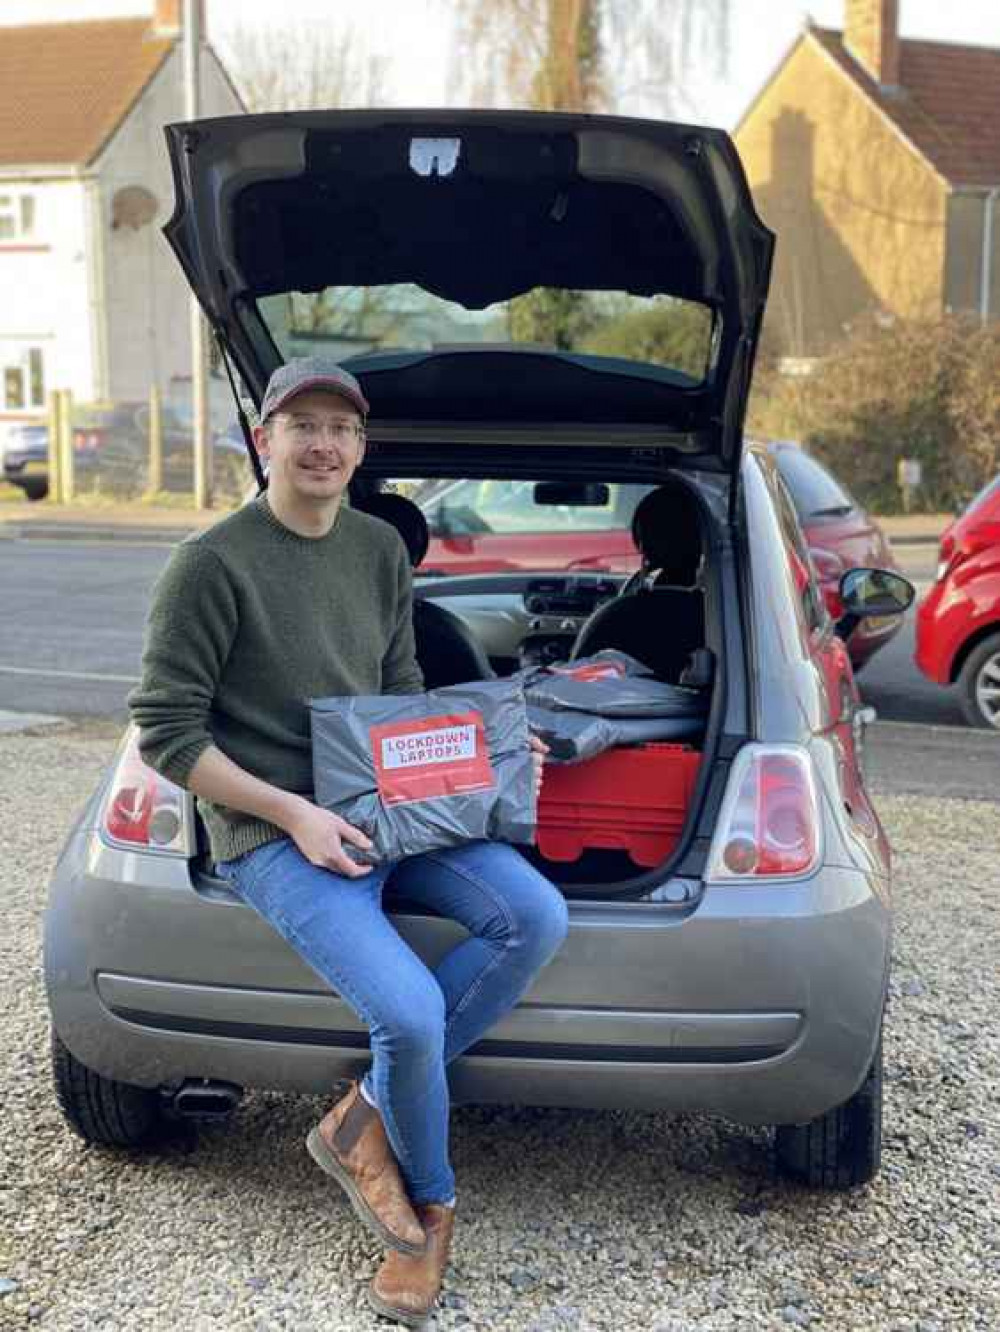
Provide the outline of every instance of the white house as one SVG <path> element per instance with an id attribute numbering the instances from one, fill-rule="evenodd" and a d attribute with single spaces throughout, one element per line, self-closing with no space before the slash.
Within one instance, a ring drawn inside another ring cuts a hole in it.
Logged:
<path id="1" fill-rule="evenodd" d="M 171 211 L 172 186 L 162 126 L 184 118 L 181 0 L 157 0 L 153 17 L 0 27 L 0 434 L 11 421 L 38 417 L 51 388 L 69 388 L 78 401 L 144 399 L 155 382 L 167 396 L 190 377 L 188 289 L 179 266 L 159 230 Z M 202 115 L 241 113 L 241 101 L 214 52 L 207 46 L 201 56 Z"/>

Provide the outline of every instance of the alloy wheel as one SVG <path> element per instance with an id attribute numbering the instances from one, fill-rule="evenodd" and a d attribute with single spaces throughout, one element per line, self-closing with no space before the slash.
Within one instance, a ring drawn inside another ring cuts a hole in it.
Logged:
<path id="1" fill-rule="evenodd" d="M 985 721 L 994 728 L 1000 729 L 1000 650 L 982 662 L 975 681 L 975 694 L 977 705 Z"/>

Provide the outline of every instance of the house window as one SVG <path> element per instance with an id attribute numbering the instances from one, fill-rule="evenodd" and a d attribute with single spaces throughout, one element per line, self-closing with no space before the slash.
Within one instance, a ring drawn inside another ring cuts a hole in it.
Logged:
<path id="1" fill-rule="evenodd" d="M 0 353 L 3 357 L 2 366 L 2 397 L 0 401 L 0 408 L 11 412 L 45 408 L 45 372 L 43 349 L 32 347 L 16 352 Z"/>
<path id="2" fill-rule="evenodd" d="M 24 373 L 20 366 L 9 366 L 4 368 L 4 381 L 5 405 L 8 410 L 14 410 L 23 409 L 25 405 L 24 394 Z"/>
<path id="3" fill-rule="evenodd" d="M 33 195 L 25 193 L 0 194 L 0 242 L 7 240 L 19 240 L 33 237 L 35 233 L 35 199 Z"/>

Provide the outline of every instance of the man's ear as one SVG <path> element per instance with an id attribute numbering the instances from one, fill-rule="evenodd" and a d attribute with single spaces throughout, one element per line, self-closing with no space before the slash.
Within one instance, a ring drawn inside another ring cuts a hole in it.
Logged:
<path id="1" fill-rule="evenodd" d="M 269 459 L 270 451 L 270 441 L 268 431 L 262 426 L 258 425 L 253 427 L 253 441 L 256 452 L 261 459 Z"/>

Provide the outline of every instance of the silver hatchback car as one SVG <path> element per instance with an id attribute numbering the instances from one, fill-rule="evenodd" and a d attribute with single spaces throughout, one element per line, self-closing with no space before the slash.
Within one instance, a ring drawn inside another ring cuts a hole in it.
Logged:
<path id="1" fill-rule="evenodd" d="M 523 1002 L 450 1070 L 458 1101 L 717 1112 L 745 1125 L 774 1125 L 780 1169 L 812 1186 L 842 1188 L 866 1181 L 878 1170 L 881 1136 L 881 1030 L 890 961 L 890 851 L 864 785 L 860 751 L 864 715 L 842 639 L 861 617 L 899 615 L 913 591 L 898 575 L 855 569 L 842 578 L 843 619 L 831 621 L 791 504 L 770 456 L 743 444 L 743 420 L 774 242 L 756 215 L 732 141 L 722 131 L 614 118 L 556 115 L 395 111 L 248 116 L 169 127 L 178 206 L 166 231 L 249 403 L 301 334 L 304 301 L 375 403 L 370 450 L 351 502 L 449 477 L 518 484 L 520 540 L 546 524 L 569 542 L 563 568 L 538 570 L 497 566 L 416 580 L 418 601 L 449 621 L 452 650 L 427 645 L 422 661 L 430 686 L 458 659 L 497 673 L 619 645 L 706 692 L 704 729 L 686 745 L 659 746 L 651 778 L 612 793 L 622 836 L 602 839 L 607 809 L 576 808 L 577 854 L 543 838 L 525 851 L 563 890 L 570 908 L 569 938 Z M 319 1093 L 367 1065 L 367 1034 L 347 1005 L 214 874 L 194 801 L 142 764 L 133 730 L 69 835 L 52 879 L 44 940 L 57 1095 L 70 1124 L 92 1142 L 126 1146 L 150 1140 L 171 1114 L 227 1114 L 248 1087 Z M 637 575 L 601 556 L 601 516 L 619 486 L 645 486 L 673 496 L 652 542 L 660 554 Z M 432 964 L 461 937 L 461 927 L 393 898 L 387 904 L 400 933 Z M 629 840 L 661 790 L 680 790 L 671 831 L 657 825 L 653 842 Z M 452 541 L 475 553 L 475 533 L 510 510 L 483 502 Z M 631 356 L 620 353 L 633 331 L 656 329 Z M 528 319 L 530 341 L 509 338 Z"/>

